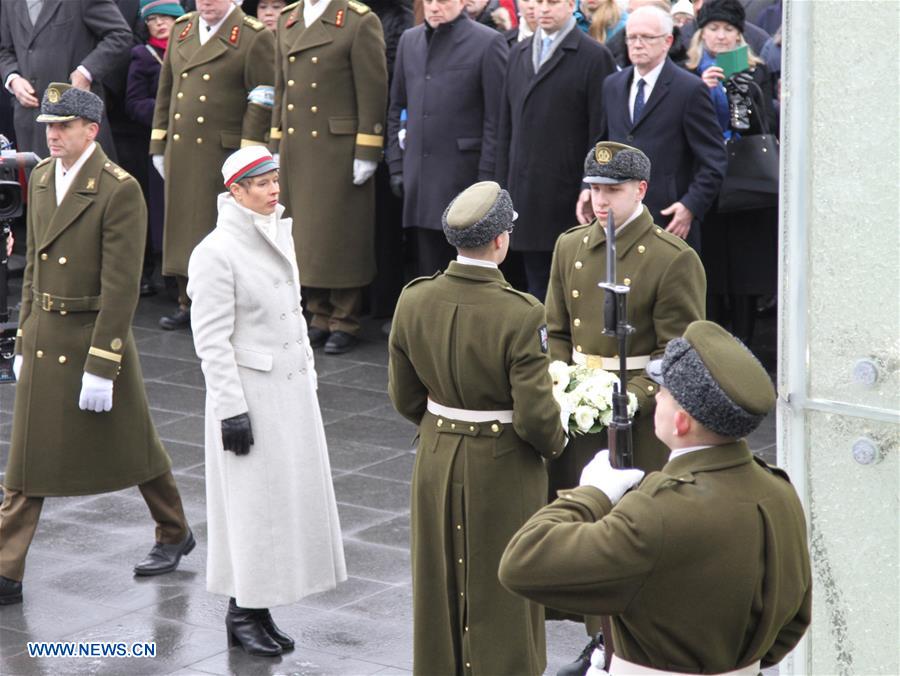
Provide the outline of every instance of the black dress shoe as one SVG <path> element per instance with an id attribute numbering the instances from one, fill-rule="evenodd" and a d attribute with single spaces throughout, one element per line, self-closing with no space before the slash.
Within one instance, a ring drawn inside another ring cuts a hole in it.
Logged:
<path id="1" fill-rule="evenodd" d="M 174 330 L 189 327 L 190 325 L 190 309 L 179 307 L 177 311 L 174 314 L 160 318 L 159 322 L 159 326 L 166 330 Z"/>
<path id="2" fill-rule="evenodd" d="M 333 331 L 325 344 L 324 350 L 326 354 L 340 354 L 348 352 L 354 348 L 358 340 L 356 337 L 343 331 Z"/>
<path id="3" fill-rule="evenodd" d="M 155 287 L 149 279 L 143 278 L 142 277 L 140 285 L 140 297 L 147 297 L 156 295 L 157 291 Z"/>
<path id="4" fill-rule="evenodd" d="M 263 609 L 248 609 L 237 606 L 235 599 L 231 597 L 225 620 L 226 627 L 228 634 L 228 648 L 238 645 L 250 655 L 269 656 L 276 656 L 281 655 L 283 651 L 282 647 L 266 630 L 263 625 Z"/>
<path id="5" fill-rule="evenodd" d="M 315 327 L 309 327 L 308 332 L 308 339 L 311 347 L 316 348 L 323 346 L 326 342 L 331 334 L 327 330 Z"/>
<path id="6" fill-rule="evenodd" d="M 263 609 L 258 611 L 262 626 L 271 638 L 286 652 L 293 650 L 295 646 L 294 640 L 289 636 L 283 632 L 275 625 L 272 617 L 268 609 Z"/>
<path id="7" fill-rule="evenodd" d="M 21 603 L 23 598 L 22 587 L 22 582 L 13 580 L 0 575 L 0 606 L 5 605 L 11 605 Z"/>
<path id="8" fill-rule="evenodd" d="M 584 676 L 587 672 L 591 665 L 591 656 L 596 648 L 602 648 L 603 644 L 602 634 L 598 632 L 591 640 L 576 659 L 572 662 L 564 666 L 557 671 L 557 676 Z"/>
<path id="9" fill-rule="evenodd" d="M 190 530 L 184 540 L 180 543 L 172 544 L 156 543 L 145 558 L 134 567 L 134 575 L 139 576 L 149 576 L 165 574 L 174 571 L 180 563 L 180 558 L 190 553 L 197 544 Z"/>

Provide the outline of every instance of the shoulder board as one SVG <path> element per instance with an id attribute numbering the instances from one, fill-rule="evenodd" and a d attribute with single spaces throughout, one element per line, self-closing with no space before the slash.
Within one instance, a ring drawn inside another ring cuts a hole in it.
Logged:
<path id="1" fill-rule="evenodd" d="M 186 21 L 192 18 L 194 13 L 192 12 L 188 12 L 175 19 L 175 23 L 179 23 L 185 21 Z"/>
<path id="2" fill-rule="evenodd" d="M 652 231 L 655 236 L 680 250 L 690 248 L 690 245 L 684 240 L 668 232 L 664 229 L 657 225 L 654 225 Z"/>
<path id="3" fill-rule="evenodd" d="M 43 159 L 35 165 L 35 166 L 32 171 L 33 171 L 44 166 L 45 166 L 51 162 L 53 158 L 52 156 Z"/>
<path id="4" fill-rule="evenodd" d="M 688 474 L 684 476 L 677 477 L 660 471 L 656 471 L 651 473 L 644 478 L 639 487 L 639 491 L 652 497 L 662 490 L 670 488 L 686 483 L 693 483 L 694 479 L 692 475 Z"/>
<path id="5" fill-rule="evenodd" d="M 784 470 L 776 466 L 770 465 L 760 458 L 753 454 L 753 459 L 756 463 L 758 465 L 772 474 L 790 483 L 791 483 L 789 476 Z"/>
<path id="6" fill-rule="evenodd" d="M 540 301 L 532 295 L 514 288 L 510 284 L 505 284 L 502 288 L 506 291 L 512 293 L 526 301 L 532 306 L 540 304 Z"/>
<path id="7" fill-rule="evenodd" d="M 424 276 L 416 278 L 411 281 L 405 285 L 404 289 L 409 288 L 421 282 L 434 279 L 439 276 L 443 274 L 441 271 L 436 271 L 433 275 L 429 276 Z"/>
<path id="8" fill-rule="evenodd" d="M 301 4 L 302 0 L 298 0 L 297 2 L 294 2 L 284 7 L 281 11 L 282 14 L 288 13 Z"/>
<path id="9" fill-rule="evenodd" d="M 371 11 L 369 7 L 363 3 L 356 0 L 348 0 L 348 7 L 353 11 L 361 15 L 365 14 Z"/>
<path id="10" fill-rule="evenodd" d="M 579 231 L 590 228 L 591 222 L 587 224 L 580 224 L 573 227 L 565 231 L 561 234 L 567 234 Z"/>
<path id="11" fill-rule="evenodd" d="M 243 22 L 251 28 L 256 31 L 262 31 L 265 27 L 263 23 L 254 17 L 247 15 L 243 16 Z"/>
<path id="12" fill-rule="evenodd" d="M 132 177 L 129 173 L 111 161 L 106 161 L 104 164 L 104 170 L 113 175 L 120 182 Z"/>

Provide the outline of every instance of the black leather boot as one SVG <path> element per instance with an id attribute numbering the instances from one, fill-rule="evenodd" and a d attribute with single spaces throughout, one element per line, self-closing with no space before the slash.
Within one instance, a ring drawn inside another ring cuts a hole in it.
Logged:
<path id="1" fill-rule="evenodd" d="M 266 656 L 277 656 L 282 654 L 282 648 L 269 634 L 264 627 L 260 609 L 248 609 L 237 606 L 235 598 L 230 598 L 225 622 L 228 635 L 228 644 L 229 648 L 239 645 L 246 652 L 251 655 Z"/>
<path id="2" fill-rule="evenodd" d="M 262 626 L 272 639 L 286 652 L 293 650 L 295 646 L 294 640 L 289 636 L 283 632 L 276 626 L 272 617 L 268 609 L 259 610 Z"/>

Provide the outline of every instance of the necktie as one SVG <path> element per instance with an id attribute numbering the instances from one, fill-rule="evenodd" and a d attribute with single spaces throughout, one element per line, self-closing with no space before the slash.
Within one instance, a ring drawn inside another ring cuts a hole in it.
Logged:
<path id="1" fill-rule="evenodd" d="M 542 41 L 541 47 L 540 58 L 540 62 L 543 63 L 547 55 L 549 54 L 550 46 L 552 43 L 552 38 L 548 37 L 544 37 Z"/>
<path id="2" fill-rule="evenodd" d="M 31 21 L 33 25 L 35 24 L 41 11 L 43 4 L 43 0 L 28 0 L 27 4 L 28 14 Z"/>
<path id="3" fill-rule="evenodd" d="M 644 79 L 640 79 L 637 84 L 637 91 L 633 107 L 632 122 L 633 124 L 638 121 L 640 117 L 645 104 L 644 87 L 646 83 Z"/>

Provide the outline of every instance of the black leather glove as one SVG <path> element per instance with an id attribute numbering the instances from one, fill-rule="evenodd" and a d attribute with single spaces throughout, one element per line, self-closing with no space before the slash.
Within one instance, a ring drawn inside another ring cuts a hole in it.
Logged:
<path id="1" fill-rule="evenodd" d="M 398 198 L 402 199 L 404 195 L 404 190 L 403 179 L 402 174 L 391 175 L 389 184 L 392 193 Z"/>
<path id="2" fill-rule="evenodd" d="M 223 447 L 225 451 L 231 451 L 240 456 L 248 454 L 250 450 L 250 446 L 254 443 L 250 419 L 248 413 L 243 413 L 221 421 Z"/>

